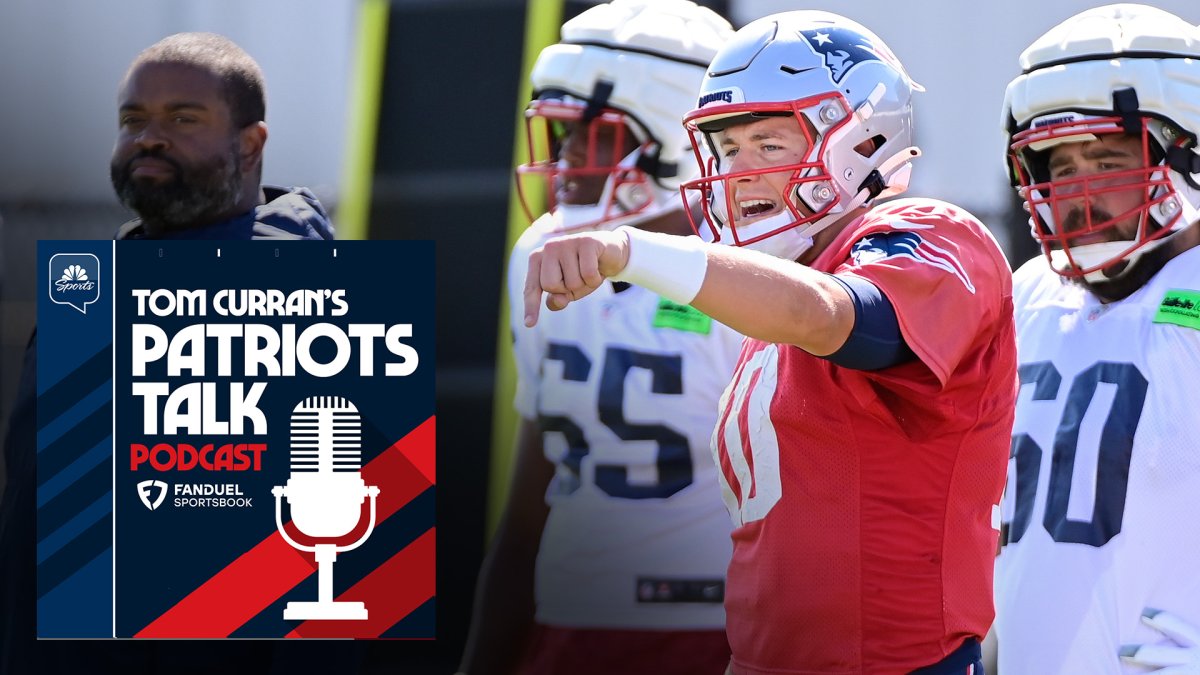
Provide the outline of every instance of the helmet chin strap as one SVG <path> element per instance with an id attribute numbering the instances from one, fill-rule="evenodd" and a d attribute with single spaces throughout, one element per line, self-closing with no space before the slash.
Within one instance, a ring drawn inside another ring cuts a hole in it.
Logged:
<path id="1" fill-rule="evenodd" d="M 1049 255 L 1051 267 L 1060 274 L 1068 274 L 1074 269 L 1085 269 L 1099 265 L 1104 265 L 1123 261 L 1128 264 L 1120 274 L 1111 277 L 1105 274 L 1105 268 L 1097 269 L 1082 276 L 1084 280 L 1090 283 L 1103 283 L 1120 277 L 1132 270 L 1141 256 L 1153 250 L 1172 237 L 1170 235 L 1152 241 L 1131 252 L 1125 253 L 1138 242 L 1130 240 L 1102 242 L 1080 246 L 1071 247 L 1071 259 L 1062 249 L 1051 250 Z M 1075 265 L 1071 264 L 1073 258 Z"/>
<path id="2" fill-rule="evenodd" d="M 1070 247 L 1071 255 L 1069 259 L 1065 251 L 1058 249 L 1049 251 L 1050 266 L 1058 273 L 1068 277 L 1075 270 L 1099 266 L 1110 267 L 1119 262 L 1127 263 L 1119 274 L 1108 276 L 1104 267 L 1085 274 L 1080 277 L 1088 283 L 1104 283 L 1121 277 L 1133 270 L 1141 256 L 1157 248 L 1183 230 L 1200 222 L 1200 214 L 1182 192 L 1176 173 L 1171 178 L 1171 191 L 1175 193 L 1162 200 L 1163 191 L 1157 191 L 1153 197 L 1159 204 L 1153 207 L 1147 217 L 1160 224 L 1169 221 L 1171 216 L 1166 206 L 1172 204 L 1183 210 L 1172 232 L 1143 244 L 1134 250 L 1129 250 L 1139 244 L 1138 240 L 1119 240 Z M 1047 203 L 1041 203 L 1035 208 L 1043 222 L 1052 224 L 1057 228 L 1052 211 Z M 1190 189 L 1185 183 L 1183 189 Z"/>
<path id="3" fill-rule="evenodd" d="M 681 209 L 683 205 L 677 190 L 659 187 L 648 175 L 645 183 L 617 185 L 611 174 L 606 180 L 601 195 L 596 203 L 583 205 L 558 204 L 555 210 L 557 225 L 556 231 L 563 233 L 587 230 L 612 230 L 625 225 L 634 226 L 663 214 L 672 209 Z M 642 152 L 639 148 L 622 159 L 613 173 L 635 171 Z M 560 168 L 568 168 L 564 162 L 560 160 Z M 644 207 L 637 209 L 638 205 L 643 203 Z M 631 195 L 635 191 L 640 194 Z"/>
<path id="4" fill-rule="evenodd" d="M 912 168 L 911 161 L 922 154 L 920 148 L 916 146 L 909 146 L 891 156 L 881 164 L 877 170 L 882 178 L 884 189 L 877 197 L 882 198 L 896 196 L 907 190 L 910 181 Z"/>
<path id="5" fill-rule="evenodd" d="M 743 248 L 759 251 L 780 258 L 790 260 L 796 260 L 813 246 L 814 241 L 812 237 L 805 235 L 800 227 L 793 227 L 760 240 L 743 245 Z M 745 237 L 753 237 L 762 232 L 767 232 L 784 226 L 793 221 L 791 213 L 785 211 L 741 228 L 741 235 Z"/>
<path id="6" fill-rule="evenodd" d="M 825 216 L 805 225 L 799 225 L 743 246 L 788 260 L 796 260 L 812 247 L 816 235 L 848 213 L 852 212 L 872 199 L 871 191 L 865 185 L 843 205 Z M 906 189 L 911 168 L 910 160 L 920 155 L 920 150 L 913 145 L 897 153 L 882 163 L 878 169 L 886 188 L 884 194 L 891 195 L 898 194 Z M 792 213 L 786 211 L 739 228 L 739 239 L 751 239 L 794 222 Z M 719 218 L 722 229 L 729 220 L 725 207 L 726 203 L 724 185 L 725 180 L 712 183 L 713 201 L 713 213 Z"/>

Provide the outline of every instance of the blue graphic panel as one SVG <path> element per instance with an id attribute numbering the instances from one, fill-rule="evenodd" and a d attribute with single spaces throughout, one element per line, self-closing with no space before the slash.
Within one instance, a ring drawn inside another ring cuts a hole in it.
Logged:
<path id="1" fill-rule="evenodd" d="M 404 454 L 392 447 L 434 418 L 434 329 L 433 245 L 429 242 L 123 241 L 46 243 L 43 255 L 45 300 L 39 303 L 39 437 L 38 548 L 39 636 L 48 637 L 249 637 L 319 636 L 327 624 L 332 636 L 377 637 L 392 627 L 378 617 L 390 617 L 418 635 L 433 637 L 432 607 L 401 617 L 386 597 L 364 597 L 361 615 L 337 596 L 356 586 L 379 589 L 390 559 L 434 525 L 431 439 L 427 462 L 412 447 Z M 370 504 L 407 494 L 368 528 Z M 88 597 L 64 600 L 65 588 L 76 594 L 86 577 Z M 295 519 L 285 538 L 279 536 L 277 499 L 282 523 Z M 315 572 L 320 564 L 333 569 L 331 583 Z"/>
<path id="2" fill-rule="evenodd" d="M 37 556 L 38 634 L 42 637 L 111 637 L 113 633 L 112 577 L 112 423 L 113 241 L 44 241 L 38 243 L 38 361 Z"/>

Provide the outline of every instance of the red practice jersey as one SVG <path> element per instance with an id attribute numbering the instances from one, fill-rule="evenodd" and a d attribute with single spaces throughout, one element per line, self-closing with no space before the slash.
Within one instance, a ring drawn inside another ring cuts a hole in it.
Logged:
<path id="1" fill-rule="evenodd" d="M 723 398 L 713 443 L 726 502 L 735 521 L 734 552 L 728 573 L 727 628 L 737 675 L 901 673 L 936 663 L 972 636 L 982 639 L 993 619 L 992 574 L 998 534 L 998 505 L 1005 479 L 1017 384 L 1011 273 L 999 247 L 983 225 L 965 211 L 944 202 L 908 198 L 878 206 L 848 226 L 811 265 L 816 270 L 869 280 L 892 302 L 905 341 L 918 358 L 902 365 L 871 372 L 843 368 L 795 347 L 747 339 L 732 383 Z"/>

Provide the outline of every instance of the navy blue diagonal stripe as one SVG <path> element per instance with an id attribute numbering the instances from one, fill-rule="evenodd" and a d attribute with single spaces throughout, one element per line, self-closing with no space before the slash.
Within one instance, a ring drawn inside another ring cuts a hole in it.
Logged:
<path id="1" fill-rule="evenodd" d="M 37 510 L 37 541 L 40 542 L 103 495 L 112 491 L 112 472 L 109 464 L 105 462 L 95 466 L 69 487 Z"/>
<path id="2" fill-rule="evenodd" d="M 64 434 L 74 427 L 100 407 L 112 401 L 113 397 L 112 379 L 105 381 L 86 395 L 82 393 L 74 405 L 55 419 L 38 430 L 37 435 L 40 446 L 44 447 L 51 444 Z"/>
<path id="3" fill-rule="evenodd" d="M 108 401 L 95 411 L 49 445 L 39 448 L 38 457 L 38 484 L 42 485 L 86 453 L 98 443 L 112 434 L 112 402 Z"/>
<path id="4" fill-rule="evenodd" d="M 362 440 L 361 445 L 363 453 L 362 458 L 362 465 L 365 466 L 392 446 L 393 442 L 369 419 L 363 418 L 362 423 Z"/>
<path id="5" fill-rule="evenodd" d="M 102 518 L 73 540 L 37 566 L 37 590 L 39 598 L 45 595 L 69 578 L 82 567 L 94 559 L 106 549 L 112 547 L 112 532 L 113 522 L 111 513 Z"/>
<path id="6" fill-rule="evenodd" d="M 55 588 L 36 600 L 39 637 L 53 638 L 106 637 L 112 633 L 112 548 L 103 550 Z M 75 669 L 69 672 L 103 670 L 103 668 L 80 668 L 81 663 L 77 663 Z M 142 671 L 126 663 L 124 668 L 119 671 L 129 673 Z M 56 668 L 33 672 L 63 672 Z"/>
<path id="7" fill-rule="evenodd" d="M 418 638 L 427 638 L 434 635 L 436 623 L 436 614 L 435 610 L 437 597 L 430 599 L 384 632 L 380 637 L 391 639 Z"/>
<path id="8" fill-rule="evenodd" d="M 39 509 L 58 496 L 64 491 L 98 465 L 102 464 L 111 468 L 112 454 L 112 445 L 111 436 L 103 440 L 62 471 L 42 483 L 37 489 L 37 504 Z"/>
<path id="9" fill-rule="evenodd" d="M 41 563 L 68 544 L 92 525 L 113 512 L 113 500 L 111 492 L 106 492 L 76 514 L 60 527 L 39 540 L 37 547 L 37 561 Z"/>
<path id="10" fill-rule="evenodd" d="M 83 396 L 91 392 L 107 380 L 112 378 L 112 362 L 113 354 L 112 345 L 109 344 L 92 356 L 67 376 L 52 386 L 37 398 L 38 430 L 42 429 L 73 406 Z"/>

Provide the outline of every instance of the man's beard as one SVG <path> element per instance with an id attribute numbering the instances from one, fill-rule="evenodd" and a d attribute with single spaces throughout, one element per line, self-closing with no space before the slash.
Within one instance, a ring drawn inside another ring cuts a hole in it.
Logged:
<path id="1" fill-rule="evenodd" d="M 1093 227 L 1098 224 L 1107 223 L 1113 221 L 1113 215 L 1105 209 L 1089 206 L 1087 207 L 1075 207 L 1070 210 L 1066 217 L 1062 219 L 1061 231 L 1068 234 L 1080 232 L 1086 228 Z"/>
<path id="2" fill-rule="evenodd" d="M 166 231 L 184 230 L 208 224 L 228 215 L 240 199 L 242 176 L 237 159 L 240 155 L 240 144 L 235 139 L 228 156 L 218 156 L 205 163 L 199 163 L 186 168 L 177 161 L 156 150 L 144 150 L 122 162 L 114 160 L 110 167 L 110 175 L 115 192 L 123 205 L 137 213 L 149 230 Z M 135 180 L 132 176 L 132 161 L 144 158 L 154 158 L 170 164 L 175 171 L 174 179 L 165 183 Z"/>
<path id="3" fill-rule="evenodd" d="M 1126 258 L 1102 270 L 1106 279 L 1102 281 L 1089 281 L 1083 277 L 1073 278 L 1069 281 L 1090 291 L 1105 303 L 1119 301 L 1129 296 L 1147 283 L 1178 251 L 1169 246 L 1161 246 L 1145 252 L 1132 263 Z M 1082 208 L 1075 208 L 1061 221 L 1065 232 L 1079 232 L 1089 226 L 1113 221 L 1114 217 L 1111 212 L 1100 208 L 1088 207 L 1086 211 Z M 1151 231 L 1159 229 L 1153 222 L 1148 220 Z"/>

